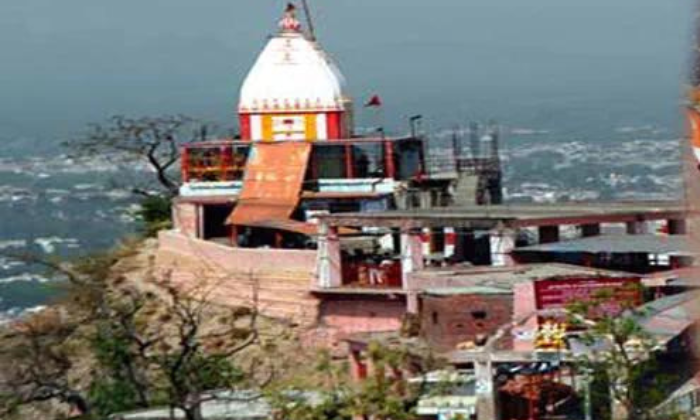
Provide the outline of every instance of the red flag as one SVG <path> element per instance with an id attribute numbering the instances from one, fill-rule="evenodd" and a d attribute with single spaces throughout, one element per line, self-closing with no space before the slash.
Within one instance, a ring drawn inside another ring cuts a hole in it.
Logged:
<path id="1" fill-rule="evenodd" d="M 373 95 L 370 99 L 365 105 L 365 107 L 380 107 L 382 104 L 381 98 L 377 95 Z"/>

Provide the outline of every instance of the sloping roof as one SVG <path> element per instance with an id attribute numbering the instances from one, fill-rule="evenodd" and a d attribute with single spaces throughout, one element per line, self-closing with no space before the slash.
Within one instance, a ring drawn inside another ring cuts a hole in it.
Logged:
<path id="1" fill-rule="evenodd" d="M 647 331 L 663 341 L 668 341 L 679 335 L 700 319 L 700 295 L 696 292 L 687 292 L 658 299 L 644 305 L 640 308 L 644 314 L 639 321 L 640 325 Z"/>
<path id="2" fill-rule="evenodd" d="M 517 248 L 515 252 L 538 252 L 561 253 L 589 253 L 593 254 L 604 253 L 638 253 L 680 255 L 690 256 L 695 254 L 689 237 L 685 235 L 605 235 L 539 245 Z"/>
<path id="3" fill-rule="evenodd" d="M 279 142 L 275 143 L 257 143 L 251 150 L 247 165 L 243 186 L 236 206 L 227 220 L 228 224 L 247 226 L 256 226 L 256 224 L 288 220 L 298 205 L 311 149 L 311 144 L 306 142 Z"/>

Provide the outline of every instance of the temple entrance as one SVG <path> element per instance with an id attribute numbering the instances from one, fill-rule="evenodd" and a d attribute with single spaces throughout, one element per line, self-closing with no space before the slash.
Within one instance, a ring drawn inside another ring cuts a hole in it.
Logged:
<path id="1" fill-rule="evenodd" d="M 233 208 L 233 204 L 209 204 L 202 206 L 203 218 L 203 228 L 202 232 L 204 240 L 211 240 L 218 239 L 227 241 L 230 236 L 229 226 L 226 225 L 226 220 L 230 214 Z"/>

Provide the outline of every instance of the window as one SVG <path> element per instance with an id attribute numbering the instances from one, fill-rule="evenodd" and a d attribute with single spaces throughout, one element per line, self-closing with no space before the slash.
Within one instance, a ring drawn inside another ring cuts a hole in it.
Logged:
<path id="1" fill-rule="evenodd" d="M 402 180 L 410 179 L 413 178 L 419 174 L 422 168 L 422 142 L 418 141 L 402 141 L 393 143 L 394 151 L 394 163 L 396 170 L 396 178 Z"/>
<path id="2" fill-rule="evenodd" d="M 474 310 L 476 311 L 472 311 L 471 314 L 472 318 L 476 320 L 485 320 L 487 317 L 487 312 L 483 310 Z"/>
<path id="3" fill-rule="evenodd" d="M 310 169 L 312 179 L 338 179 L 345 178 L 345 148 L 341 145 L 336 146 L 318 146 L 313 148 L 311 162 L 312 166 Z"/>
<path id="4" fill-rule="evenodd" d="M 383 178 L 385 170 L 384 165 L 384 152 L 382 143 L 368 143 L 366 144 L 356 144 L 352 146 L 352 156 L 353 178 Z"/>

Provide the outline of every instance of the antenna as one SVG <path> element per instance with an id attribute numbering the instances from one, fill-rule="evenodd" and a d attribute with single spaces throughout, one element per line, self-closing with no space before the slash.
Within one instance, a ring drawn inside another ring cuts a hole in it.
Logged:
<path id="1" fill-rule="evenodd" d="M 499 146 L 500 138 L 500 130 L 498 124 L 494 119 L 489 122 L 489 136 L 491 140 L 491 158 L 495 159 L 499 159 L 500 149 L 500 144 Z"/>
<path id="2" fill-rule="evenodd" d="M 307 0 L 302 0 L 302 3 L 308 27 L 309 34 L 310 38 L 312 41 L 316 41 L 316 39 L 314 27 L 312 18 Z"/>
<path id="3" fill-rule="evenodd" d="M 469 125 L 469 136 L 471 153 L 473 158 L 481 157 L 480 154 L 479 126 L 479 124 L 475 122 L 471 122 Z"/>

